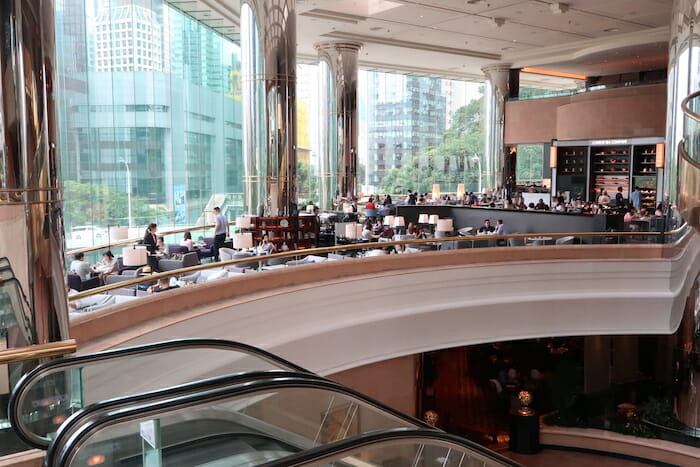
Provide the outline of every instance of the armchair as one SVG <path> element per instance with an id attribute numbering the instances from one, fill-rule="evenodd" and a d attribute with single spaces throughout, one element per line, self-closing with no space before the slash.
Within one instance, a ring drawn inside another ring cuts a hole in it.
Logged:
<path id="1" fill-rule="evenodd" d="M 176 269 L 180 269 L 193 266 L 199 264 L 199 257 L 197 252 L 190 252 L 183 255 L 182 259 L 178 260 L 174 259 L 160 259 L 158 264 L 160 272 L 171 271 Z"/>
<path id="2" fill-rule="evenodd" d="M 86 280 L 82 280 L 80 276 L 72 273 L 68 273 L 67 278 L 70 288 L 79 292 L 95 288 L 101 286 L 100 278 L 96 276 L 97 277 L 92 277 Z"/>

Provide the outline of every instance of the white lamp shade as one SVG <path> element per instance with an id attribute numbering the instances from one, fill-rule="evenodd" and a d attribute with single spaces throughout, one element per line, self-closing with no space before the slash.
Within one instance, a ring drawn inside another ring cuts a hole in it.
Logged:
<path id="1" fill-rule="evenodd" d="M 393 225 L 394 221 L 394 216 L 388 215 L 389 216 L 385 216 L 383 220 L 383 225 L 389 225 L 389 226 Z"/>
<path id="2" fill-rule="evenodd" d="M 357 238 L 356 235 L 356 228 L 354 223 L 346 223 L 345 226 L 345 238 L 352 239 Z"/>
<path id="3" fill-rule="evenodd" d="M 238 216 L 240 217 L 236 217 L 236 225 L 238 228 L 245 229 L 252 228 L 252 224 L 251 219 L 250 217 L 242 216 Z"/>
<path id="4" fill-rule="evenodd" d="M 453 229 L 453 220 L 451 219 L 439 219 L 437 223 L 437 227 L 436 229 L 437 231 L 446 232 L 451 232 Z"/>
<path id="5" fill-rule="evenodd" d="M 311 204 L 310 204 L 306 206 L 306 212 L 309 213 L 313 213 L 314 211 L 315 205 Z"/>
<path id="6" fill-rule="evenodd" d="M 115 227 L 109 227 L 109 235 L 111 241 L 115 241 L 124 240 L 128 238 L 128 227 Z"/>
<path id="7" fill-rule="evenodd" d="M 351 213 L 353 212 L 352 205 L 349 203 L 344 203 L 343 206 L 343 212 L 346 213 Z"/>
<path id="8" fill-rule="evenodd" d="M 465 184 L 461 183 L 457 185 L 457 193 L 456 193 L 459 198 L 463 197 L 465 193 Z"/>
<path id="9" fill-rule="evenodd" d="M 147 264 L 147 259 L 148 255 L 146 246 L 132 246 L 128 247 L 124 247 L 122 250 L 122 259 L 124 266 L 141 266 Z"/>
<path id="10" fill-rule="evenodd" d="M 439 216 L 437 215 L 430 215 L 428 223 L 434 225 L 438 224 L 439 218 Z"/>
<path id="11" fill-rule="evenodd" d="M 396 227 L 404 227 L 405 225 L 405 220 L 403 216 L 396 216 L 394 219 L 393 226 Z"/>
<path id="12" fill-rule="evenodd" d="M 362 237 L 362 233 L 364 229 L 364 225 L 359 223 L 357 223 L 356 225 L 355 223 L 356 229 L 356 238 L 360 238 Z"/>
<path id="13" fill-rule="evenodd" d="M 419 214 L 418 223 L 421 224 L 428 224 L 429 222 L 429 215 L 427 214 Z"/>
<path id="14" fill-rule="evenodd" d="M 235 249 L 247 249 L 253 247 L 253 242 L 252 233 L 247 232 L 245 233 L 235 233 L 233 236 L 233 244 Z"/>
<path id="15" fill-rule="evenodd" d="M 440 184 L 433 184 L 432 191 L 432 197 L 433 199 L 437 199 L 440 197 L 441 193 L 440 188 Z"/>

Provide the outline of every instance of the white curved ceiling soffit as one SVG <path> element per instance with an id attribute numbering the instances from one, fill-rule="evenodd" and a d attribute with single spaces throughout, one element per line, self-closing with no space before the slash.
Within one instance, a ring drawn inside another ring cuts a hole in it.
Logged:
<path id="1" fill-rule="evenodd" d="M 666 67 L 667 53 L 663 44 L 668 42 L 672 0 L 569 0 L 563 3 L 546 0 L 296 0 L 298 56 L 300 62 L 316 61 L 317 54 L 313 46 L 316 42 L 335 39 L 362 42 L 361 63 L 364 68 L 403 71 L 463 78 L 482 78 L 481 66 L 503 61 L 519 66 L 545 67 L 559 71 L 589 74 L 633 72 Z M 176 7 L 233 38 L 238 38 L 240 0 L 167 0 Z"/>

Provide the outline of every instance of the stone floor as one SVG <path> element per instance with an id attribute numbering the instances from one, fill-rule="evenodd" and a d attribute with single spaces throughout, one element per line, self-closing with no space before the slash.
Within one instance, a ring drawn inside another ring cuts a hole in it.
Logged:
<path id="1" fill-rule="evenodd" d="M 533 455 L 519 454 L 506 451 L 501 454 L 514 460 L 526 467 L 587 467 L 591 466 L 600 467 L 648 467 L 650 464 L 643 463 L 611 457 L 586 453 L 551 449 L 549 450 L 544 450 L 537 454 Z"/>

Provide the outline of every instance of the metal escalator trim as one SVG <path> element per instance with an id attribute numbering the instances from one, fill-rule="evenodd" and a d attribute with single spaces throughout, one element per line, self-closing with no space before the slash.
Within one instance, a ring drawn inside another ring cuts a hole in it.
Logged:
<path id="1" fill-rule="evenodd" d="M 89 419 L 72 433 L 67 441 L 61 441 L 62 449 L 56 453 L 57 442 L 61 432 L 60 428 L 56 439 L 48 448 L 46 460 L 53 467 L 67 466 L 67 461 L 74 450 L 78 449 L 87 438 L 100 429 L 119 423 L 142 419 L 150 419 L 169 412 L 199 405 L 273 390 L 296 389 L 320 389 L 349 396 L 369 406 L 373 407 L 405 422 L 426 430 L 436 429 L 416 418 L 402 413 L 382 403 L 340 384 L 312 374 L 299 373 L 294 376 L 273 378 L 242 383 L 228 387 L 218 388 L 173 398 L 167 400 L 121 408 Z"/>
<path id="2" fill-rule="evenodd" d="M 73 414 L 62 423 L 56 437 L 50 443 L 46 443 L 44 449 L 48 448 L 49 444 L 53 445 L 53 450 L 60 449 L 64 442 L 72 436 L 73 432 L 90 419 L 118 409 L 126 408 L 138 405 L 146 405 L 163 399 L 180 398 L 190 394 L 194 394 L 222 387 L 231 387 L 244 382 L 270 378 L 291 377 L 299 375 L 299 373 L 275 370 L 244 372 L 209 378 L 163 389 L 127 396 L 110 399 L 91 404 Z M 323 378 L 314 375 L 308 375 L 319 379 Z"/>
<path id="3" fill-rule="evenodd" d="M 679 163 L 678 184 L 679 188 L 678 205 L 681 214 L 688 224 L 695 228 L 696 231 L 700 231 L 700 163 L 692 158 L 687 152 L 684 139 L 679 144 L 678 150 L 679 156 Z"/>
<path id="4" fill-rule="evenodd" d="M 335 455 L 342 455 L 357 448 L 381 444 L 397 440 L 414 440 L 419 442 L 432 441 L 453 444 L 467 451 L 473 451 L 480 455 L 487 457 L 506 466 L 518 467 L 520 464 L 467 439 L 435 429 L 398 428 L 394 429 L 370 432 L 319 446 L 273 461 L 263 464 L 259 467 L 291 467 L 300 466 Z"/>
<path id="5" fill-rule="evenodd" d="M 11 394 L 8 406 L 9 419 L 19 438 L 30 446 L 41 449 L 46 449 L 46 443 L 24 427 L 21 416 L 20 411 L 28 391 L 38 381 L 48 374 L 61 369 L 66 369 L 88 363 L 92 364 L 101 361 L 153 353 L 161 353 L 174 350 L 215 348 L 234 351 L 260 358 L 290 371 L 314 374 L 302 367 L 262 349 L 243 343 L 218 339 L 191 338 L 166 341 L 98 352 L 94 353 L 58 359 L 38 366 L 23 376 L 16 385 Z"/>
<path id="6" fill-rule="evenodd" d="M 689 103 L 693 100 L 700 97 L 700 91 L 696 91 L 685 98 L 681 101 L 681 108 L 684 114 L 694 120 L 700 122 L 700 114 L 695 113 L 694 111 L 689 108 Z"/>

